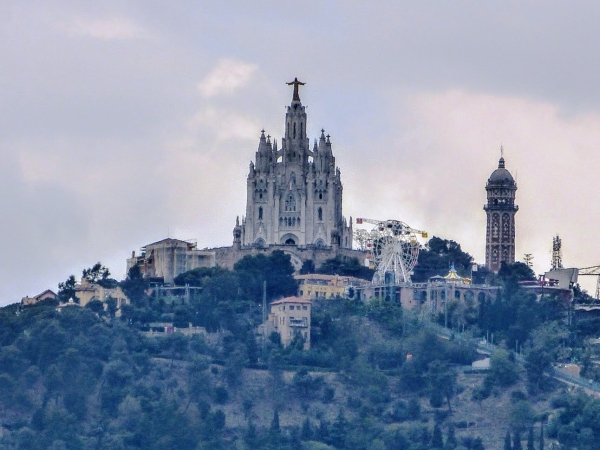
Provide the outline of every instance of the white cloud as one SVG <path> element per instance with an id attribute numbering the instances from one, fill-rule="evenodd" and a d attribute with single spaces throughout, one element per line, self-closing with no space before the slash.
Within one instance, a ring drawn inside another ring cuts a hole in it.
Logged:
<path id="1" fill-rule="evenodd" d="M 229 95 L 233 93 L 238 89 L 244 87 L 251 79 L 258 68 L 258 65 L 230 59 L 222 59 L 212 71 L 203 80 L 198 83 L 197 88 L 201 95 L 206 98 L 214 97 L 225 94 Z"/>
<path id="2" fill-rule="evenodd" d="M 253 142 L 257 134 L 257 130 L 260 130 L 260 126 L 256 121 L 242 115 L 229 112 L 225 110 L 213 108 L 206 108 L 195 115 L 188 123 L 188 130 L 193 135 L 209 130 L 214 138 L 218 141 L 226 141 L 234 139 L 246 139 Z M 197 144 L 203 145 L 202 141 Z"/>
<path id="3" fill-rule="evenodd" d="M 428 191 L 412 190 L 415 207 L 422 206 L 424 215 L 437 229 L 448 231 L 448 237 L 461 241 L 481 261 L 483 257 L 485 233 L 485 215 L 482 209 L 485 199 L 485 183 L 491 172 L 496 168 L 502 141 L 507 168 L 518 178 L 517 203 L 520 208 L 517 214 L 517 259 L 521 260 L 524 253 L 533 253 L 536 271 L 541 272 L 549 269 L 552 235 L 561 234 L 565 266 L 576 267 L 598 264 L 600 249 L 595 243 L 596 218 L 600 216 L 600 204 L 592 200 L 600 157 L 597 149 L 600 142 L 600 114 L 565 116 L 554 104 L 515 98 L 453 90 L 448 92 L 415 95 L 411 102 L 419 142 L 409 158 L 409 173 L 405 174 L 414 180 L 415 185 L 425 185 Z M 419 158 L 422 162 L 419 169 L 416 163 Z"/>
<path id="4" fill-rule="evenodd" d="M 129 39 L 137 39 L 147 37 L 147 33 L 138 25 L 129 19 L 124 17 L 114 17 L 106 19 L 98 19 L 92 20 L 79 17 L 75 19 L 70 30 L 76 34 L 104 40 Z"/>

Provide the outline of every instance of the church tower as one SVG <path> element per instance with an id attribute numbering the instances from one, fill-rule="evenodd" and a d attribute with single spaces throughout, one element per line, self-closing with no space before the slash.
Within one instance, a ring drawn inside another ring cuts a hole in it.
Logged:
<path id="1" fill-rule="evenodd" d="M 515 197 L 517 186 L 511 174 L 505 167 L 505 159 L 501 156 L 498 167 L 491 175 L 486 184 L 487 198 L 487 204 L 483 206 L 487 216 L 486 241 L 486 267 L 495 273 L 500 269 L 502 261 L 510 264 L 515 263 L 515 217 L 518 207 L 515 203 Z"/>
<path id="2" fill-rule="evenodd" d="M 307 133 L 307 114 L 299 95 L 299 86 L 305 85 L 297 79 L 287 84 L 294 87 L 291 104 L 287 108 L 285 119 L 285 130 L 279 150 L 276 141 L 262 131 L 255 157 L 255 162 L 251 162 L 247 179 L 247 199 L 246 214 L 241 226 L 242 247 L 265 247 L 273 245 L 286 245 L 306 247 L 352 248 L 352 227 L 342 215 L 342 186 L 339 169 L 335 165 L 330 138 L 322 129 L 320 139 L 315 141 L 311 151 Z"/>

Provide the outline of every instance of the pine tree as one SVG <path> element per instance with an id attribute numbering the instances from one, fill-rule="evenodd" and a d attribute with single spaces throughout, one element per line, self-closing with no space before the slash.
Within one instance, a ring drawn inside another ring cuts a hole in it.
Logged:
<path id="1" fill-rule="evenodd" d="M 244 439 L 244 440 L 246 444 L 249 448 L 257 448 L 258 446 L 258 441 L 259 441 L 256 428 L 251 420 L 249 420 L 248 423 L 248 427 L 245 434 Z"/>
<path id="2" fill-rule="evenodd" d="M 431 448 L 434 449 L 442 449 L 443 447 L 443 439 L 441 430 L 438 424 L 436 424 L 433 430 L 433 434 L 431 444 Z"/>
<path id="3" fill-rule="evenodd" d="M 514 440 L 512 449 L 515 450 L 522 450 L 521 439 L 519 431 L 516 431 L 514 435 Z"/>
<path id="4" fill-rule="evenodd" d="M 527 446 L 527 450 L 535 450 L 534 445 L 534 432 L 533 427 L 530 427 L 529 430 L 528 435 Z"/>
<path id="5" fill-rule="evenodd" d="M 453 449 L 457 447 L 457 442 L 454 427 L 451 423 L 448 428 L 448 433 L 446 441 L 446 448 Z"/>
<path id="6" fill-rule="evenodd" d="M 504 450 L 512 450 L 511 440 L 510 431 L 507 431 L 504 442 Z"/>
<path id="7" fill-rule="evenodd" d="M 307 441 L 312 440 L 313 434 L 309 418 L 307 417 L 306 417 L 304 422 L 303 423 L 301 431 L 301 440 L 303 441 Z"/>
<path id="8" fill-rule="evenodd" d="M 277 435 L 280 433 L 280 429 L 279 416 L 277 409 L 275 409 L 273 417 L 270 428 L 270 433 L 273 435 Z"/>

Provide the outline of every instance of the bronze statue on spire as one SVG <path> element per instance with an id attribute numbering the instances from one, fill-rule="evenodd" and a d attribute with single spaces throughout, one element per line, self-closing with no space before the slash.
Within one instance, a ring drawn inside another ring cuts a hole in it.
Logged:
<path id="1" fill-rule="evenodd" d="M 286 83 L 288 85 L 292 85 L 294 86 L 293 97 L 292 101 L 300 101 L 298 86 L 301 85 L 305 85 L 305 83 L 299 81 L 296 76 L 294 80 L 294 81 Z"/>

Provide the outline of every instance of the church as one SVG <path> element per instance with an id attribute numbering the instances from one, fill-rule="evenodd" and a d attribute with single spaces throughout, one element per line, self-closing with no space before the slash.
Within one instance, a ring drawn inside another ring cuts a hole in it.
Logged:
<path id="1" fill-rule="evenodd" d="M 295 268 L 299 269 L 305 261 L 312 261 L 317 268 L 325 260 L 336 257 L 364 259 L 364 252 L 352 249 L 353 234 L 352 219 L 347 220 L 343 215 L 342 208 L 343 187 L 340 170 L 336 165 L 330 138 L 322 128 L 319 138 L 314 140 L 312 147 L 307 132 L 307 118 L 306 108 L 301 102 L 299 89 L 304 83 L 295 78 L 289 85 L 293 87 L 291 103 L 287 106 L 284 125 L 284 134 L 279 148 L 278 142 L 262 129 L 254 159 L 250 162 L 246 193 L 247 197 L 245 216 L 237 220 L 233 233 L 233 246 L 215 249 L 217 265 L 230 268 L 246 254 L 269 253 L 278 249 L 290 255 Z"/>
<path id="2" fill-rule="evenodd" d="M 199 267 L 219 266 L 232 269 L 235 263 L 246 255 L 269 254 L 276 250 L 281 250 L 288 254 L 295 269 L 300 270 L 306 261 L 318 268 L 325 260 L 338 257 L 342 259 L 357 258 L 362 264 L 366 252 L 352 249 L 353 234 L 352 219 L 346 220 L 342 212 L 342 201 L 343 189 L 340 170 L 336 165 L 330 138 L 322 129 L 319 139 L 315 139 L 312 148 L 307 133 L 307 113 L 299 94 L 299 87 L 306 84 L 296 78 L 288 84 L 293 87 L 292 100 L 286 111 L 283 136 L 280 149 L 276 140 L 261 132 L 254 160 L 250 162 L 246 186 L 247 198 L 245 216 L 236 219 L 232 246 L 199 250 L 194 242 L 168 238 L 145 246 L 137 256 L 134 251 L 127 261 L 127 270 L 137 265 L 146 277 L 169 283 L 180 273 Z"/>
<path id="3" fill-rule="evenodd" d="M 286 109 L 283 136 L 280 147 L 275 139 L 261 131 L 257 149 L 250 165 L 246 182 L 246 211 L 241 220 L 237 218 L 233 233 L 233 247 L 214 248 L 216 265 L 232 269 L 235 263 L 246 255 L 268 254 L 276 250 L 281 250 L 290 255 L 294 267 L 299 270 L 306 261 L 312 261 L 316 268 L 329 258 L 357 258 L 362 262 L 365 256 L 364 252 L 352 249 L 352 217 L 347 221 L 342 212 L 342 200 L 343 188 L 340 169 L 336 165 L 330 137 L 322 129 L 319 139 L 315 139 L 311 148 L 307 130 L 308 116 L 300 98 L 300 88 L 304 83 L 295 78 L 289 85 L 293 87 L 291 104 Z"/>
<path id="4" fill-rule="evenodd" d="M 285 120 L 285 136 L 281 141 L 281 149 L 262 132 L 255 156 L 255 162 L 251 162 L 247 182 L 247 198 L 246 215 L 241 225 L 243 246 L 265 247 L 272 245 L 313 246 L 320 247 L 333 246 L 345 248 L 352 248 L 352 224 L 348 225 L 342 214 L 342 197 L 343 187 L 339 168 L 336 167 L 329 135 L 322 130 L 319 140 L 315 140 L 311 151 L 309 138 L 306 134 L 307 124 L 306 110 L 300 99 L 298 89 L 303 84 L 296 79 L 291 83 L 294 87 L 292 102 L 287 108 Z"/>

